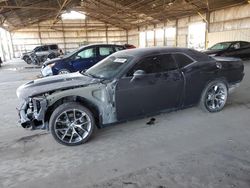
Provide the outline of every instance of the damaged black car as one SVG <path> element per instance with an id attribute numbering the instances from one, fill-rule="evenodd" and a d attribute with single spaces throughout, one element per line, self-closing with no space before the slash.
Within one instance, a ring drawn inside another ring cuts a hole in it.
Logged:
<path id="1" fill-rule="evenodd" d="M 54 76 L 35 80 L 20 86 L 17 90 L 17 95 L 20 101 L 18 109 L 21 124 L 24 128 L 37 129 L 45 129 L 50 130 L 55 140 L 64 145 L 78 145 L 87 141 L 91 136 L 96 128 L 101 128 L 114 123 L 130 120 L 140 117 L 161 112 L 167 112 L 193 106 L 198 104 L 204 111 L 211 112 L 217 112 L 223 109 L 226 103 L 228 96 L 239 84 L 242 80 L 244 76 L 244 67 L 241 60 L 233 58 L 213 58 L 203 53 L 191 49 L 181 48 L 164 48 L 147 48 L 126 50 L 117 52 L 106 58 L 85 72 Z"/>

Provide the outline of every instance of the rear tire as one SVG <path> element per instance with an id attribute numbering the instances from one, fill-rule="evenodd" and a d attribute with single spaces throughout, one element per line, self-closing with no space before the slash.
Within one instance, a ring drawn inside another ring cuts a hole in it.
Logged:
<path id="1" fill-rule="evenodd" d="M 32 62 L 32 60 L 28 57 L 24 57 L 23 59 L 27 64 L 31 64 Z"/>
<path id="2" fill-rule="evenodd" d="M 212 113 L 221 111 L 224 107 L 226 103 L 228 95 L 228 90 L 226 82 L 221 80 L 216 80 L 209 83 L 204 90 L 202 94 L 200 102 L 200 106 L 203 111 L 210 112 Z"/>
<path id="3" fill-rule="evenodd" d="M 79 145 L 84 143 L 87 142 L 94 132 L 96 127 L 95 122 L 93 115 L 90 110 L 78 103 L 74 102 L 69 102 L 61 105 L 56 108 L 52 114 L 49 123 L 52 135 L 56 141 L 63 145 L 72 146 Z"/>

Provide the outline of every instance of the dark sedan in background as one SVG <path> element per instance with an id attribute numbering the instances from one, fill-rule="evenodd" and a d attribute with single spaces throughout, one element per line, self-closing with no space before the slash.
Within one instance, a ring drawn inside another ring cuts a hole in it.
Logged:
<path id="1" fill-rule="evenodd" d="M 91 67 L 101 60 L 115 52 L 129 48 L 135 47 L 132 45 L 127 45 L 129 44 L 124 45 L 104 44 L 95 44 L 93 45 L 88 45 L 81 47 L 78 49 L 64 56 L 51 60 L 48 61 L 43 64 L 41 72 L 43 77 L 48 76 L 62 74 L 71 73 L 73 72 L 82 71 Z"/>
<path id="2" fill-rule="evenodd" d="M 224 42 L 218 43 L 213 46 L 209 48 L 205 51 L 203 52 L 211 56 L 216 56 L 231 57 L 235 57 L 240 58 L 244 60 L 246 59 L 250 59 L 250 43 L 245 41 L 231 41 L 227 42 Z"/>
<path id="3" fill-rule="evenodd" d="M 164 111 L 170 111 L 188 107 L 193 105 L 200 104 L 201 108 L 209 112 L 217 112 L 223 109 L 226 103 L 228 95 L 233 88 L 240 83 L 244 75 L 244 67 L 241 60 L 233 58 L 220 58 L 216 60 L 203 53 L 194 50 L 182 48 L 144 48 L 139 49 L 125 50 L 114 53 L 83 73 L 75 73 L 44 78 L 35 80 L 21 86 L 17 90 L 17 95 L 20 101 L 19 111 L 20 121 L 21 125 L 25 128 L 40 129 L 46 129 L 51 130 L 52 134 L 57 141 L 66 145 L 77 145 L 86 142 L 92 134 L 96 126 L 100 128 L 113 123 L 153 114 Z"/>

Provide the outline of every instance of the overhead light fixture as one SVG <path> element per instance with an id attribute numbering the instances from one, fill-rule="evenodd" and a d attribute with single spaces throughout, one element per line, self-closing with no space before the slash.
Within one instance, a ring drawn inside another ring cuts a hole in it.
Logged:
<path id="1" fill-rule="evenodd" d="M 76 11 L 69 11 L 71 12 L 66 12 L 61 15 L 61 18 L 65 20 L 66 20 L 69 19 L 67 20 L 80 19 L 85 19 L 86 17 L 86 15 L 82 13 L 80 13 Z"/>

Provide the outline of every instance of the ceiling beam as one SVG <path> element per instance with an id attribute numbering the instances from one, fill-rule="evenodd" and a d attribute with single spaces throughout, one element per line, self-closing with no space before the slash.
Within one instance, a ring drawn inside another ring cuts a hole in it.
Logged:
<path id="1" fill-rule="evenodd" d="M 67 4 L 68 3 L 72 0 L 64 0 L 61 6 L 60 7 L 58 12 L 53 21 L 51 25 L 51 27 L 56 23 L 58 18 L 63 10 L 64 6 L 65 8 Z"/>
<path id="2" fill-rule="evenodd" d="M 18 6 L 4 5 L 0 5 L 0 8 L 7 9 L 25 9 L 40 10 L 58 10 L 56 8 L 50 7 L 40 7 L 26 6 Z"/>

